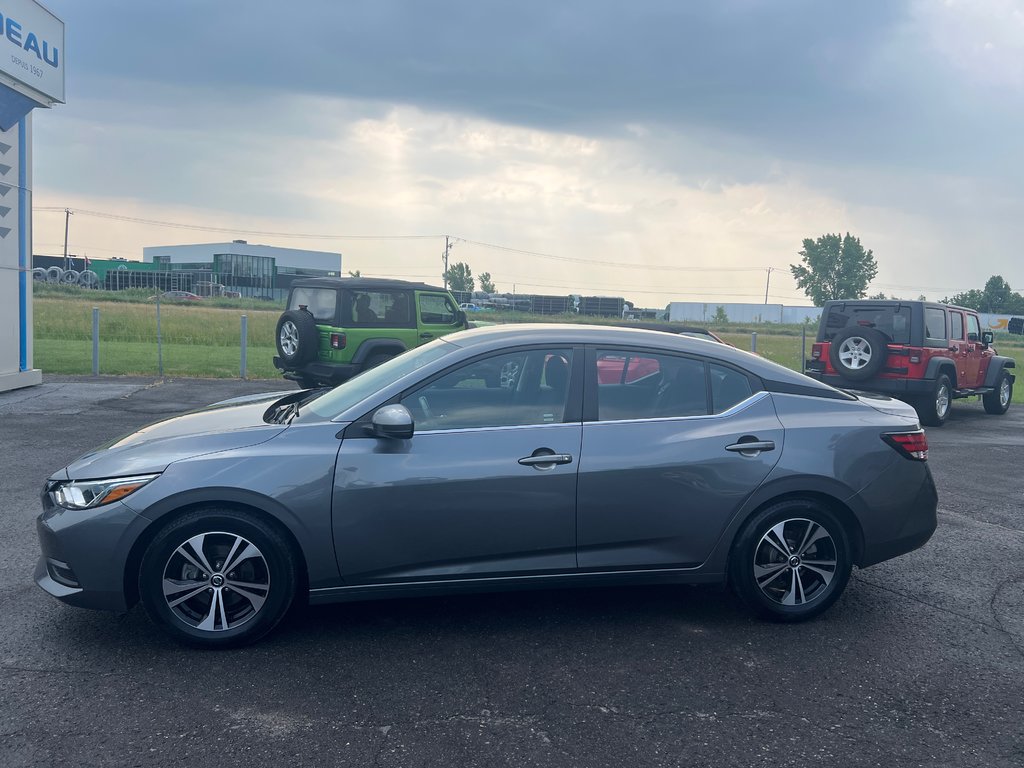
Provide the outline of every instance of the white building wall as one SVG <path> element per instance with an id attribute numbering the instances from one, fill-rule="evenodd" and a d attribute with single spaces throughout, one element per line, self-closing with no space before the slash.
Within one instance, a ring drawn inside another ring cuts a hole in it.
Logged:
<path id="1" fill-rule="evenodd" d="M 671 302 L 668 307 L 670 321 L 689 322 L 712 322 L 718 307 L 722 307 L 730 322 L 747 323 L 775 323 L 798 324 L 817 321 L 821 313 L 821 308 L 804 306 L 787 306 L 779 304 L 739 303 Z"/>
<path id="2" fill-rule="evenodd" d="M 273 257 L 278 267 L 332 271 L 340 275 L 342 267 L 342 257 L 341 253 L 315 251 L 245 243 L 229 242 L 221 243 L 144 247 L 143 252 L 143 262 L 153 262 L 157 256 L 170 256 L 171 263 L 213 263 L 215 254 L 231 254 Z"/>

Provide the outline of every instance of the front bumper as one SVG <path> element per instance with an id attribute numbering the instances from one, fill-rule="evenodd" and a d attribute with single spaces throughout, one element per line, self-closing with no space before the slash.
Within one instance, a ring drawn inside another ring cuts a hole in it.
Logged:
<path id="1" fill-rule="evenodd" d="M 130 608 L 126 587 L 126 569 L 133 545 L 150 522 L 122 503 L 118 502 L 91 510 L 66 510 L 52 505 L 44 493 L 44 511 L 37 519 L 37 532 L 42 552 L 35 569 L 34 577 L 38 586 L 53 597 L 73 606 L 122 612 Z"/>

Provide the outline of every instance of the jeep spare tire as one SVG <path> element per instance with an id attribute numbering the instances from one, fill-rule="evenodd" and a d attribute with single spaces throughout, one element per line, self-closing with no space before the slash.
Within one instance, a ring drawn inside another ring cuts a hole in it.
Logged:
<path id="1" fill-rule="evenodd" d="M 832 366 L 841 377 L 855 381 L 865 380 L 875 375 L 882 369 L 887 355 L 887 337 L 879 330 L 867 327 L 854 326 L 840 331 L 835 334 L 830 344 L 829 357 Z"/>
<path id="2" fill-rule="evenodd" d="M 301 309 L 285 311 L 278 320 L 275 334 L 277 350 L 282 361 L 291 368 L 301 366 L 315 358 L 319 345 L 319 334 L 315 320 L 309 312 Z"/>

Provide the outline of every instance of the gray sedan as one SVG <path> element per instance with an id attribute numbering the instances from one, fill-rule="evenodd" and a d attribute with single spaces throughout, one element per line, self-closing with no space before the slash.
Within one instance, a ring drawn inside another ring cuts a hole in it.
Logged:
<path id="1" fill-rule="evenodd" d="M 757 613 L 780 620 L 801 620 L 820 614 L 841 595 L 854 565 L 863 568 L 922 546 L 935 531 L 937 496 L 927 464 L 927 442 L 912 408 L 896 400 L 842 392 L 732 347 L 651 331 L 599 327 L 518 325 L 469 330 L 420 346 L 333 389 L 235 399 L 152 425 L 77 460 L 47 480 L 38 529 L 42 552 L 34 577 L 46 592 L 72 605 L 124 612 L 138 600 L 172 637 L 196 646 L 221 647 L 250 642 L 270 631 L 298 599 L 315 604 L 411 595 L 571 586 L 728 582 Z"/>

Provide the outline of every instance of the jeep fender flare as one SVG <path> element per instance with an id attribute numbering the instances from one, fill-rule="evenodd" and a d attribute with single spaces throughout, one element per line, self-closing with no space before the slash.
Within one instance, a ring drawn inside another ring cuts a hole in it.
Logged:
<path id="1" fill-rule="evenodd" d="M 990 387 L 995 387 L 998 377 L 1002 371 L 1008 368 L 1015 368 L 1015 361 L 1011 358 L 1000 356 L 995 356 L 990 360 L 983 386 Z M 1011 379 L 1015 379 L 1015 375 L 1011 372 Z"/>
<path id="2" fill-rule="evenodd" d="M 926 379 L 934 381 L 943 373 L 949 377 L 954 388 L 957 388 L 957 380 L 956 367 L 954 361 L 948 358 L 942 357 L 937 357 L 930 360 L 925 374 Z"/>
<path id="3" fill-rule="evenodd" d="M 407 351 L 407 347 L 401 342 L 392 338 L 382 337 L 370 338 L 363 341 L 353 356 L 352 363 L 356 365 L 362 365 L 372 356 L 380 354 L 387 354 L 393 356 L 400 354 Z"/>

